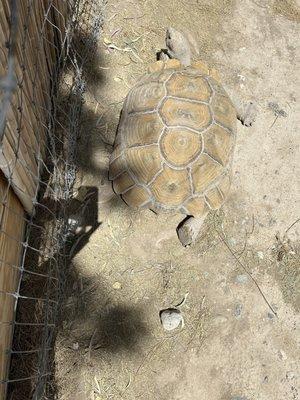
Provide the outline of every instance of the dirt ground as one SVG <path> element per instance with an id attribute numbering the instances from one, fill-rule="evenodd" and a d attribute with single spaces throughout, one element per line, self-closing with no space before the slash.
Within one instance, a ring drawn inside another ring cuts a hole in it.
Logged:
<path id="1" fill-rule="evenodd" d="M 78 187 L 93 188 L 97 193 L 95 212 L 99 225 L 83 244 L 76 248 L 70 269 L 70 290 L 65 306 L 65 318 L 56 343 L 56 375 L 59 399 L 85 400 L 127 399 L 162 400 L 295 400 L 299 398 L 299 313 L 300 309 L 299 236 L 300 181 L 299 130 L 300 54 L 299 45 L 300 2 L 289 0 L 172 0 L 165 2 L 158 0 L 110 0 L 104 10 L 104 27 L 95 53 L 90 54 L 89 68 L 85 71 L 88 80 L 78 158 Z M 174 230 L 181 216 L 157 215 L 147 210 L 138 213 L 131 210 L 113 194 L 107 178 L 108 157 L 111 151 L 122 103 L 129 89 L 146 70 L 148 63 L 155 59 L 155 53 L 164 46 L 165 29 L 169 26 L 190 31 L 198 42 L 200 57 L 218 68 L 230 95 L 257 102 L 259 113 L 255 126 L 248 128 L 239 125 L 234 159 L 232 192 L 225 206 L 207 221 L 205 233 L 192 247 L 182 248 Z M 180 308 L 185 326 L 169 332 L 163 330 L 159 317 L 160 310 L 179 304 L 184 299 Z M 77 196 L 84 198 L 85 194 L 82 189 Z M 92 212 L 92 206 L 88 205 L 87 212 Z"/>

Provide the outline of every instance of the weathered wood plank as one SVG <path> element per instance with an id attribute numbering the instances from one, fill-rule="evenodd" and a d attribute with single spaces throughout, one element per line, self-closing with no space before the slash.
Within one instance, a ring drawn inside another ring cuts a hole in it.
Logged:
<path id="1" fill-rule="evenodd" d="M 17 291 L 20 277 L 19 267 L 22 255 L 22 246 L 25 224 L 23 207 L 19 200 L 13 191 L 8 185 L 6 180 L 2 173 L 0 173 L 0 381 L 7 379 L 9 364 L 9 353 L 6 353 L 10 350 L 13 330 L 13 324 L 16 298 L 12 294 Z M 3 383 L 0 387 L 0 398 L 4 400 L 5 386 Z"/>

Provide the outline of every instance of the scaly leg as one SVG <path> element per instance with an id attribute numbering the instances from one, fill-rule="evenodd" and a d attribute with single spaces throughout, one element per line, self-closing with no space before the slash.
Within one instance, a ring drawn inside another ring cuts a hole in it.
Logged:
<path id="1" fill-rule="evenodd" d="M 189 217 L 179 224 L 177 231 L 178 237 L 183 246 L 187 246 L 191 244 L 195 241 L 198 236 L 200 232 L 204 222 L 207 215 L 207 212 L 206 214 L 200 217 Z"/>
<path id="2" fill-rule="evenodd" d="M 246 127 L 252 126 L 255 121 L 257 113 L 257 108 L 254 102 L 252 101 L 249 102 L 245 104 L 243 104 L 240 102 L 236 101 L 235 108 L 236 106 L 237 114 L 237 119 L 240 120 L 243 125 L 248 126 Z"/>

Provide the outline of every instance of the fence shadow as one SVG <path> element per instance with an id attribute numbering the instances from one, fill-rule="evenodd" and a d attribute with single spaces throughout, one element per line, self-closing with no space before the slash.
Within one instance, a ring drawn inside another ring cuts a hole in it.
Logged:
<path id="1" fill-rule="evenodd" d="M 68 335 L 68 326 L 75 323 L 84 325 L 93 324 L 92 333 L 88 330 L 78 338 L 79 345 L 87 350 L 91 359 L 101 356 L 104 352 L 114 354 L 125 351 L 136 352 L 140 337 L 147 333 L 140 310 L 115 305 L 100 275 L 97 282 L 79 275 L 72 260 L 88 243 L 94 232 L 102 226 L 98 215 L 99 187 L 111 185 L 108 181 L 108 162 L 96 166 L 92 160 L 95 147 L 108 160 L 115 137 L 106 137 L 106 127 L 112 115 L 103 116 L 98 112 L 91 110 L 84 104 L 81 85 L 96 85 L 100 89 L 105 79 L 98 67 L 101 59 L 95 37 L 84 30 L 79 29 L 75 33 L 70 53 L 61 76 L 75 78 L 70 90 L 63 84 L 58 85 L 56 94 L 53 99 L 54 112 L 51 116 L 53 128 L 49 133 L 48 151 L 36 206 L 34 219 L 27 225 L 29 241 L 26 247 L 23 276 L 19 295 L 11 358 L 10 378 L 8 388 L 8 399 L 23 400 L 33 398 L 58 398 L 54 374 L 55 370 L 55 360 L 54 345 L 58 332 L 66 343 L 66 348 L 72 344 Z M 99 186 L 84 185 L 78 189 L 78 197 L 63 193 L 64 187 L 70 174 L 69 168 L 70 156 L 74 167 L 99 177 Z M 94 285 L 101 289 L 102 299 L 95 299 Z M 109 205 L 117 208 L 121 204 L 113 198 Z M 74 369 L 80 361 L 76 354 L 72 359 Z M 74 149 L 68 148 L 69 143 L 74 144 Z M 61 185 L 60 192 L 57 196 L 57 188 Z M 77 64 L 71 63 L 76 58 Z M 52 82 L 54 88 L 57 83 Z"/>

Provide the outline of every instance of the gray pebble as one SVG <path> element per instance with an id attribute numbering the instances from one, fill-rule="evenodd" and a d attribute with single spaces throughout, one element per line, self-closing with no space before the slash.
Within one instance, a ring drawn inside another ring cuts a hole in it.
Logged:
<path id="1" fill-rule="evenodd" d="M 242 396 L 234 396 L 236 397 L 232 397 L 231 400 L 248 400 L 246 397 Z"/>
<path id="2" fill-rule="evenodd" d="M 160 319 L 163 327 L 166 331 L 170 331 L 176 329 L 180 324 L 184 324 L 183 318 L 179 310 L 174 308 L 170 308 L 168 309 L 162 310 L 160 313 Z"/>
<path id="3" fill-rule="evenodd" d="M 232 246 L 236 245 L 237 242 L 235 238 L 230 238 L 228 241 L 228 243 Z"/>
<path id="4" fill-rule="evenodd" d="M 269 312 L 268 313 L 267 315 L 268 319 L 273 320 L 275 315 L 273 313 Z"/>
<path id="5" fill-rule="evenodd" d="M 264 253 L 262 251 L 258 251 L 257 254 L 258 258 L 262 260 L 264 259 Z"/>
<path id="6" fill-rule="evenodd" d="M 243 305 L 241 304 L 236 304 L 234 312 L 234 314 L 236 318 L 240 318 L 242 313 L 243 307 Z"/>
<path id="7" fill-rule="evenodd" d="M 239 274 L 241 275 L 237 275 L 235 281 L 240 284 L 244 284 L 248 282 L 248 276 L 245 274 Z"/>

